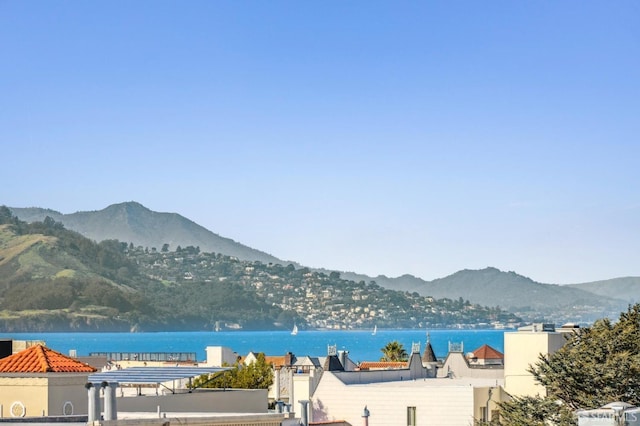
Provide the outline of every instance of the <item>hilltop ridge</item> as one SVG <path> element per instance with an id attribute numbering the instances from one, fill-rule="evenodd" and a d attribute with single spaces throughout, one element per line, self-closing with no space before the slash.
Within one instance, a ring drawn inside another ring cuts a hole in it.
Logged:
<path id="1" fill-rule="evenodd" d="M 49 209 L 32 207 L 28 208 L 9 208 L 19 219 L 27 222 L 42 221 L 48 216 L 61 223 L 67 228 L 78 232 L 86 237 L 98 242 L 109 239 L 114 239 L 144 247 L 161 249 L 164 244 L 168 244 L 172 250 L 180 246 L 190 246 L 199 247 L 203 251 L 223 254 L 236 257 L 241 260 L 257 260 L 265 263 L 282 261 L 274 256 L 221 236 L 176 213 L 155 212 L 137 202 L 131 201 L 111 205 L 101 210 L 65 214 Z"/>

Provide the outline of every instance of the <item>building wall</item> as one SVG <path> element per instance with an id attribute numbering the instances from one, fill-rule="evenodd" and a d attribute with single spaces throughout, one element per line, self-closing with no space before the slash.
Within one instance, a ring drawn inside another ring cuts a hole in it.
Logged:
<path id="1" fill-rule="evenodd" d="M 245 390 L 235 389 L 231 390 L 203 389 L 196 392 L 161 396 L 127 397 L 117 397 L 116 402 L 117 412 L 156 412 L 159 405 L 162 412 L 192 412 L 241 413 L 266 413 L 268 408 L 267 390 Z M 85 401 L 87 397 L 85 392 Z"/>
<path id="2" fill-rule="evenodd" d="M 208 366 L 220 367 L 223 366 L 232 366 L 236 361 L 238 354 L 231 349 L 227 347 L 219 346 L 206 346 L 206 355 L 207 359 L 205 365 Z"/>
<path id="3" fill-rule="evenodd" d="M 77 415 L 86 415 L 88 412 L 88 393 L 85 387 L 89 377 L 85 374 L 73 374 L 57 373 L 49 378 L 48 401 L 48 408 L 47 415 L 52 416 Z"/>
<path id="4" fill-rule="evenodd" d="M 332 374 L 325 372 L 321 382 L 313 395 L 310 421 L 315 422 L 343 420 L 353 425 L 363 424 L 362 416 L 365 405 L 370 412 L 369 425 L 406 425 L 407 407 L 416 407 L 417 426 L 468 426 L 473 424 L 476 405 L 474 391 L 474 387 L 468 384 L 456 385 L 453 379 L 450 384 L 433 386 L 426 382 L 433 380 L 443 381 L 448 379 L 422 379 L 413 381 L 366 385 L 345 385 Z M 484 401 L 480 400 L 479 404 L 486 402 L 486 397 Z"/>
<path id="5" fill-rule="evenodd" d="M 14 414 L 19 414 L 23 405 L 24 408 L 24 416 L 37 416 L 48 415 L 48 379 L 45 377 L 0 377 L 0 404 L 2 407 L 2 418 L 17 416 Z M 13 416 L 11 410 L 13 405 L 15 410 Z"/>
<path id="6" fill-rule="evenodd" d="M 510 399 L 501 386 L 494 387 L 490 387 L 474 388 L 474 418 L 478 420 L 488 421 L 495 420 L 493 414 L 499 410 L 499 403 Z M 483 416 L 483 411 L 487 413 L 486 416 Z"/>
<path id="7" fill-rule="evenodd" d="M 505 333 L 504 338 L 505 360 L 504 374 L 505 386 L 505 391 L 516 396 L 526 396 L 545 395 L 546 391 L 544 387 L 536 383 L 532 375 L 527 370 L 529 366 L 536 363 L 540 354 L 548 355 L 554 353 L 563 346 L 566 341 L 563 333 L 538 331 L 518 331 Z"/>
<path id="8" fill-rule="evenodd" d="M 308 374 L 295 374 L 293 377 L 294 384 L 293 382 L 294 389 L 295 401 L 292 401 L 293 407 L 300 400 L 310 400 L 311 385 L 311 381 L 312 377 Z"/>

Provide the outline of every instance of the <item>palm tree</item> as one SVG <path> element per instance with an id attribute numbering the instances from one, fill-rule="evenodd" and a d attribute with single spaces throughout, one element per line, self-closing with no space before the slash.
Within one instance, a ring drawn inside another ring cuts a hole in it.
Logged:
<path id="1" fill-rule="evenodd" d="M 397 341 L 393 341 L 386 344 L 381 350 L 383 354 L 383 357 L 381 357 L 381 361 L 406 361 L 408 358 L 408 353 L 404 348 L 402 344 Z"/>

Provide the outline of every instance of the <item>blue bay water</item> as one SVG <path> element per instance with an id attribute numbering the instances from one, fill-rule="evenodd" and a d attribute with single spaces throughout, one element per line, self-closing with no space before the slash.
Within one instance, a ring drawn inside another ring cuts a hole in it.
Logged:
<path id="1" fill-rule="evenodd" d="M 204 361 L 206 357 L 205 348 L 209 346 L 227 346 L 240 355 L 245 355 L 249 352 L 263 352 L 268 355 L 276 356 L 291 352 L 298 356 L 326 356 L 328 346 L 336 346 L 338 350 L 347 350 L 351 359 L 356 362 L 379 360 L 382 354 L 381 350 L 389 341 L 398 340 L 409 353 L 413 343 L 419 343 L 423 353 L 427 337 L 425 330 L 410 329 L 392 330 L 379 329 L 374 336 L 371 331 L 300 331 L 295 337 L 288 331 L 177 332 L 135 333 L 24 333 L 0 334 L 0 338 L 11 338 L 15 340 L 43 340 L 48 347 L 61 353 L 68 354 L 70 350 L 76 350 L 78 356 L 85 356 L 92 352 L 160 352 L 175 353 L 180 352 L 195 353 L 198 361 Z M 448 352 L 449 343 L 463 343 L 465 352 L 472 351 L 485 343 L 502 352 L 504 348 L 504 330 L 447 330 L 429 330 L 430 341 L 438 358 L 444 358 Z"/>

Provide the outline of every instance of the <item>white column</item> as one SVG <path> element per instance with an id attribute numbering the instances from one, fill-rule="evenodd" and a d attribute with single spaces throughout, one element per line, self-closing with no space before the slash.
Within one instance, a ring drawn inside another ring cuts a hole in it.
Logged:
<path id="1" fill-rule="evenodd" d="M 100 414 L 101 410 L 100 403 L 100 383 L 91 383 L 89 382 L 85 384 L 85 387 L 88 391 L 88 424 L 100 420 Z"/>
<path id="2" fill-rule="evenodd" d="M 117 382 L 102 382 L 102 386 L 104 389 L 105 396 L 104 405 L 104 420 L 117 420 L 117 416 L 116 395 Z"/>

